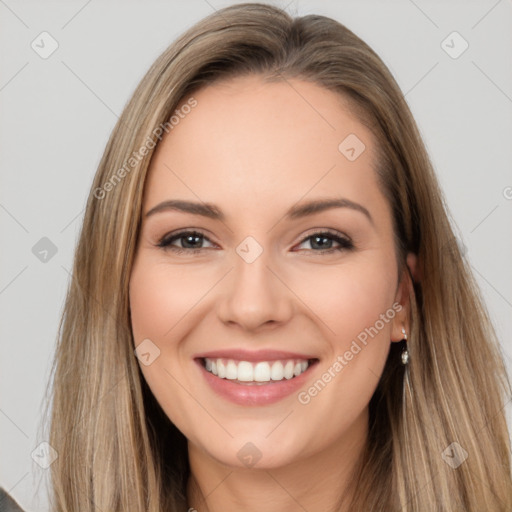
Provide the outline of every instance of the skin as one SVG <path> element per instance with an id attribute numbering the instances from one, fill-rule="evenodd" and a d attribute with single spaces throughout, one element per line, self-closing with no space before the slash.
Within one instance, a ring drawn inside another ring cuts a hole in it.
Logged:
<path id="1" fill-rule="evenodd" d="M 382 373 L 391 342 L 401 341 L 403 326 L 408 333 L 408 274 L 398 275 L 393 239 L 391 209 L 378 185 L 373 167 L 375 141 L 370 131 L 351 114 L 343 97 L 314 84 L 298 80 L 268 83 L 258 76 L 247 76 L 216 83 L 193 94 L 199 104 L 159 143 L 145 184 L 142 225 L 130 283 L 130 305 L 135 346 L 148 337 L 160 350 L 160 355 L 149 366 L 141 365 L 143 375 L 163 410 L 187 438 L 192 475 L 187 488 L 189 504 L 200 512 L 234 510 L 278 512 L 296 511 L 302 507 L 310 512 L 331 510 L 365 444 L 367 436 L 368 404 Z M 284 350 L 315 355 L 320 360 L 302 390 L 313 384 L 350 346 L 357 336 L 397 303 L 403 307 L 307 405 L 299 403 L 296 392 L 271 406 L 241 406 L 227 401 L 210 389 L 193 358 L 195 354 L 209 350 L 231 348 Z M 295 204 L 324 197 L 344 197 L 367 208 L 373 220 L 351 208 L 333 208 L 303 218 L 285 219 L 285 212 Z M 225 214 L 224 222 L 170 209 L 144 218 L 147 212 L 162 201 L 176 198 L 216 204 Z M 187 239 L 174 239 L 172 246 L 205 248 L 177 254 L 156 244 L 164 237 L 183 229 L 200 230 L 205 236 L 186 246 Z M 331 238 L 320 249 L 311 236 L 328 228 L 350 239 L 356 248 L 325 253 L 321 251 L 341 246 Z M 355 134 L 367 147 L 355 161 L 349 161 L 337 148 L 349 134 Z M 247 263 L 235 250 L 248 235 L 256 239 L 264 251 L 253 263 Z M 247 442 L 255 444 L 262 458 L 250 469 L 236 455 Z M 407 262 L 414 273 L 415 258 L 410 254 Z"/>

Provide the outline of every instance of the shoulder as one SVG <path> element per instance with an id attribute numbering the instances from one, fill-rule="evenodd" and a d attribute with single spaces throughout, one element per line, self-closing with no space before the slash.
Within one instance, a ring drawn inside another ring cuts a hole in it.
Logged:
<path id="1" fill-rule="evenodd" d="M 4 489 L 0 487 L 0 512 L 25 512 L 16 502 Z"/>

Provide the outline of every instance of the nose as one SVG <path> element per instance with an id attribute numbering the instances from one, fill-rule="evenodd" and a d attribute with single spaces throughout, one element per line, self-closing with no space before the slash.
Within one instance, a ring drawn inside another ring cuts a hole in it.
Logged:
<path id="1" fill-rule="evenodd" d="M 255 331 L 286 323 L 293 316 L 293 293 L 287 286 L 285 280 L 274 267 L 267 257 L 267 253 L 265 251 L 254 261 L 249 263 L 235 253 L 234 258 L 234 267 L 225 278 L 222 296 L 218 298 L 217 306 L 218 316 L 224 324 L 234 324 L 245 330 Z"/>

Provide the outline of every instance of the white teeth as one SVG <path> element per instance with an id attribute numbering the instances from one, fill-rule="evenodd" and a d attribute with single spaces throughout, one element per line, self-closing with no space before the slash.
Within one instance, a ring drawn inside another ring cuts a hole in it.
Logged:
<path id="1" fill-rule="evenodd" d="M 220 358 L 214 359 L 205 358 L 205 369 L 211 373 L 221 378 L 243 382 L 261 382 L 280 381 L 284 379 L 288 380 L 301 374 L 309 368 L 309 362 L 305 360 L 281 360 L 268 362 L 264 361 L 253 363 L 246 361 L 237 361 L 230 359 L 228 360 Z"/>
<path id="2" fill-rule="evenodd" d="M 279 360 L 272 365 L 271 372 L 271 379 L 275 381 L 283 380 L 284 376 L 284 369 L 283 365 Z"/>
<path id="3" fill-rule="evenodd" d="M 218 377 L 223 378 L 227 377 L 226 376 L 226 367 L 224 363 L 221 359 L 218 359 L 217 362 L 217 371 Z"/>
<path id="4" fill-rule="evenodd" d="M 269 363 L 265 362 L 260 362 L 255 365 L 254 370 L 254 380 L 258 382 L 266 382 L 270 381 L 270 367 Z"/>
<path id="5" fill-rule="evenodd" d="M 236 380 L 237 378 L 237 367 L 234 361 L 230 360 L 227 364 L 226 369 L 226 377 L 227 379 Z"/>
<path id="6" fill-rule="evenodd" d="M 246 361 L 242 361 L 238 363 L 238 375 L 237 377 L 239 381 L 248 382 L 253 381 L 254 371 L 252 364 Z M 232 363 L 236 366 L 234 362 Z"/>
<path id="7" fill-rule="evenodd" d="M 294 366 L 295 366 L 293 361 L 287 361 L 287 362 L 284 368 L 284 377 L 289 380 L 290 379 L 294 376 Z"/>

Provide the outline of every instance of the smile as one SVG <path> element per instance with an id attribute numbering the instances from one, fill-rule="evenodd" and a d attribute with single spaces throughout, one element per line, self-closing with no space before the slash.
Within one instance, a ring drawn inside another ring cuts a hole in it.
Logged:
<path id="1" fill-rule="evenodd" d="M 221 378 L 236 381 L 240 383 L 266 383 L 291 379 L 300 375 L 306 371 L 310 364 L 310 360 L 291 359 L 287 360 L 267 361 L 252 362 L 246 361 L 239 361 L 231 359 L 218 358 L 214 359 L 210 358 L 204 358 L 204 365 L 206 370 L 212 374 Z"/>
<path id="2" fill-rule="evenodd" d="M 273 404 L 299 392 L 301 388 L 305 387 L 320 359 L 297 354 L 261 351 L 257 353 L 248 353 L 244 351 L 231 351 L 231 353 L 221 352 L 213 354 L 197 356 L 194 359 L 208 387 L 219 397 L 237 405 L 246 406 L 261 406 Z"/>

